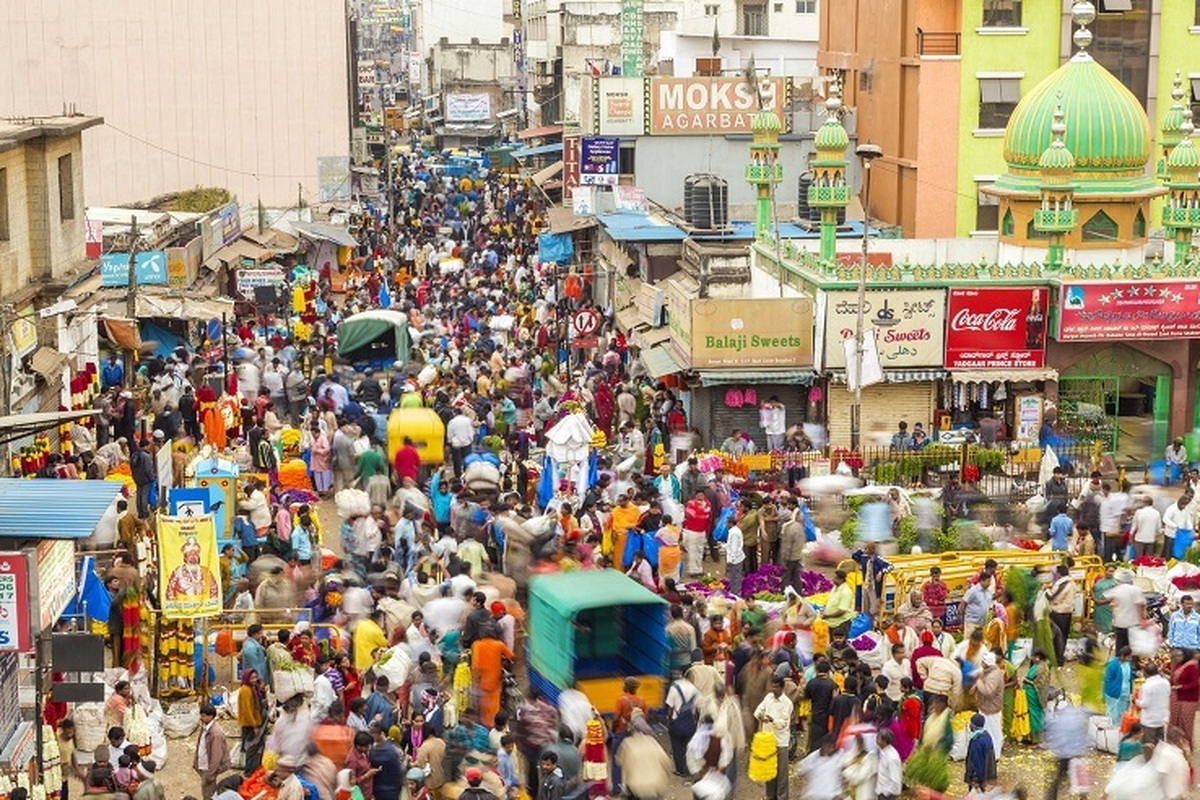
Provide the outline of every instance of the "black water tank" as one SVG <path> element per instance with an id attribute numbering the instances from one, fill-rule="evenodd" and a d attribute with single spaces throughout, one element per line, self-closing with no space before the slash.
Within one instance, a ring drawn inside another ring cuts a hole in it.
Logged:
<path id="1" fill-rule="evenodd" d="M 798 179 L 798 198 L 797 217 L 802 220 L 807 220 L 815 224 L 820 222 L 821 216 L 819 208 L 808 206 L 808 190 L 813 180 L 813 172 L 803 172 Z M 846 217 L 846 209 L 843 207 L 838 209 L 837 218 L 837 226 L 845 225 Z"/>
<path id="2" fill-rule="evenodd" d="M 684 198 L 684 215 L 687 223 L 698 229 L 709 230 L 724 228 L 728 223 L 728 182 L 721 177 L 711 174 L 695 174 L 685 177 Z"/>

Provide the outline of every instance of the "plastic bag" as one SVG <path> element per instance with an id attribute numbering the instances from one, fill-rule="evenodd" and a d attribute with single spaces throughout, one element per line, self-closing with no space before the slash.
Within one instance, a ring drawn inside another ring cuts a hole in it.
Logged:
<path id="1" fill-rule="evenodd" d="M 1089 795 L 1095 784 L 1095 774 L 1090 765 L 1082 758 L 1071 758 L 1068 767 L 1070 786 L 1070 794 L 1075 795 Z"/>
<path id="2" fill-rule="evenodd" d="M 735 511 L 735 507 L 731 506 L 722 510 L 713 530 L 712 537 L 716 542 L 725 542 L 728 537 L 728 530 Z"/>
<path id="3" fill-rule="evenodd" d="M 1129 645 L 1133 655 L 1140 657 L 1153 657 L 1159 649 L 1161 638 L 1161 632 L 1156 626 L 1149 625 L 1129 628 Z"/>
<path id="4" fill-rule="evenodd" d="M 848 635 L 848 639 L 855 639 L 867 632 L 872 630 L 873 626 L 871 615 L 861 611 L 851 622 Z"/>
<path id="5" fill-rule="evenodd" d="M 1173 545 L 1172 556 L 1176 559 L 1182 559 L 1187 551 L 1194 543 L 1196 538 L 1195 531 L 1181 529 L 1176 532 Z"/>

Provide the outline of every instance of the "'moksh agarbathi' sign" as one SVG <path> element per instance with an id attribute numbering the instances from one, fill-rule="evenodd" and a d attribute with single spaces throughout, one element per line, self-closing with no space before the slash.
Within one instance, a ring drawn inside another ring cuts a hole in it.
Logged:
<path id="1" fill-rule="evenodd" d="M 683 78 L 656 77 L 650 80 L 649 97 L 650 135 L 691 135 L 749 133 L 754 115 L 762 108 L 774 110 L 786 128 L 791 120 L 785 109 L 789 99 L 790 81 L 784 77 L 758 79 L 757 91 L 741 77 L 705 77 Z"/>
<path id="2" fill-rule="evenodd" d="M 691 304 L 691 366 L 697 369 L 743 367 L 810 367 L 813 359 L 813 314 L 811 300 L 807 298 L 779 299 L 693 300 Z"/>

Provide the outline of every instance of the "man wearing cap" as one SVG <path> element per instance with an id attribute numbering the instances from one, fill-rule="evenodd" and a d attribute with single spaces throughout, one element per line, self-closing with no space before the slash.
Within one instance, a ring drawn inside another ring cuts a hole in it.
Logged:
<path id="1" fill-rule="evenodd" d="M 465 769 L 463 774 L 468 786 L 460 795 L 460 800 L 497 800 L 494 794 L 482 787 L 483 774 L 480 768 L 472 766 Z"/>
<path id="2" fill-rule="evenodd" d="M 996 780 L 995 750 L 990 734 L 985 728 L 984 715 L 977 713 L 970 718 L 969 740 L 964 778 L 968 791 L 975 789 L 982 793 L 987 791 L 987 784 Z"/>
<path id="3" fill-rule="evenodd" d="M 215 792 L 218 778 L 230 769 L 230 750 L 224 733 L 216 721 L 216 710 L 212 705 L 207 703 L 200 707 L 201 728 L 194 755 L 193 768 L 201 778 L 201 790 L 203 800 L 211 800 Z"/>
<path id="4" fill-rule="evenodd" d="M 497 630 L 497 638 L 511 651 L 515 652 L 515 618 L 507 612 L 507 608 L 503 601 L 497 600 L 491 603 L 489 608 L 493 618 L 493 623 Z"/>

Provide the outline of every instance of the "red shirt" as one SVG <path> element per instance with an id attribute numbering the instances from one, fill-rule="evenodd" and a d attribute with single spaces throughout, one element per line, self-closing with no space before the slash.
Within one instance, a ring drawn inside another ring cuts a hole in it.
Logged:
<path id="1" fill-rule="evenodd" d="M 410 478 L 415 482 L 418 478 L 418 474 L 420 466 L 420 455 L 414 446 L 404 445 L 397 452 L 394 461 L 394 469 L 400 479 Z"/>
<path id="2" fill-rule="evenodd" d="M 1175 670 L 1172 676 L 1172 682 L 1176 700 L 1180 702 L 1195 702 L 1200 701 L 1200 668 L 1194 660 L 1188 660 Z"/>

